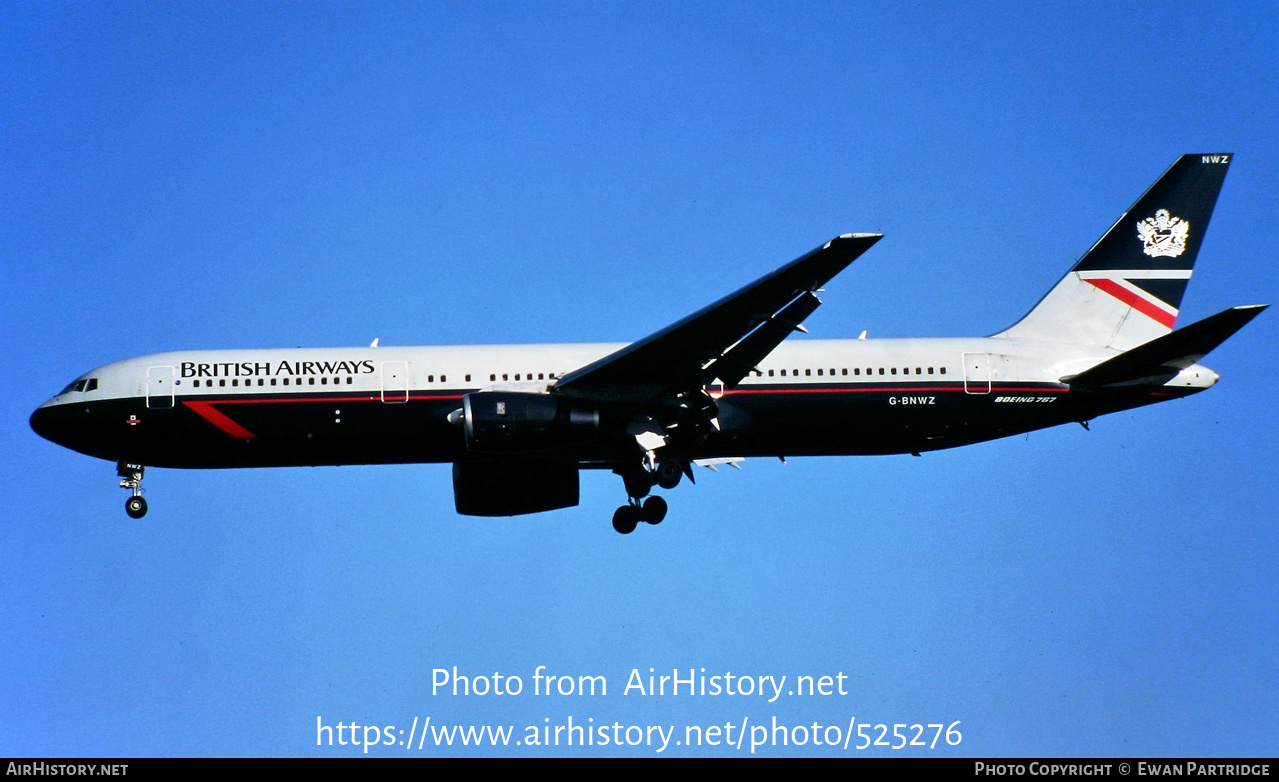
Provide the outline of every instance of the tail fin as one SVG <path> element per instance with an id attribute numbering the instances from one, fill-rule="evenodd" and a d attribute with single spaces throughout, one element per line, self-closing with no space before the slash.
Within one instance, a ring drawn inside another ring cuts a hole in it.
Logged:
<path id="1" fill-rule="evenodd" d="M 1101 238 L 1025 317 L 1009 329 L 994 336 L 1060 342 L 1127 350 L 1171 332 L 1201 244 L 1228 167 L 1233 154 L 1191 154 L 1180 157 Z"/>

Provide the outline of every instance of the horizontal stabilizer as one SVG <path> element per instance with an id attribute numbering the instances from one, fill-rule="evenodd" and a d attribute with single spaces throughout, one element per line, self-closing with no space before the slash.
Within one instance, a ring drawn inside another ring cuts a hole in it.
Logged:
<path id="1" fill-rule="evenodd" d="M 1092 388 L 1141 383 L 1161 384 L 1197 362 L 1248 323 L 1269 305 L 1246 305 L 1232 308 L 1136 347 L 1077 375 L 1065 377 L 1062 381 L 1074 387 Z"/>

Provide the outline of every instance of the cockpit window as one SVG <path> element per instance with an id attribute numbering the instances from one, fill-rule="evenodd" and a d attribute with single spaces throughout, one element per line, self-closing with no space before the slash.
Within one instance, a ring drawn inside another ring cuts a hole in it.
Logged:
<path id="1" fill-rule="evenodd" d="M 92 391 L 98 388 L 98 378 L 89 378 L 87 379 L 80 379 L 69 384 L 63 390 L 59 392 L 59 395 L 66 394 L 72 392 L 77 392 Z"/>

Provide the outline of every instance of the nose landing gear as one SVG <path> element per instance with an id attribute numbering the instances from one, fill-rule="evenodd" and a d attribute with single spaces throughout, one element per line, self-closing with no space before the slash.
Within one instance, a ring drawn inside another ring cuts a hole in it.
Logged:
<path id="1" fill-rule="evenodd" d="M 125 507 L 127 515 L 134 519 L 140 519 L 148 512 L 147 504 L 142 495 L 144 490 L 140 487 L 145 468 L 141 465 L 122 462 L 117 463 L 117 475 L 121 478 L 120 487 L 131 490 L 133 495 L 127 499 Z"/>

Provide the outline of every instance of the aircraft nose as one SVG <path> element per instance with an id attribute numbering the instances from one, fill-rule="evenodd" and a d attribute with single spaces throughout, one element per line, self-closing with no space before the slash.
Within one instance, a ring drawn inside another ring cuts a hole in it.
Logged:
<path id="1" fill-rule="evenodd" d="M 46 439 L 57 442 L 53 435 L 52 417 L 48 408 L 42 406 L 34 411 L 31 415 L 29 421 L 31 427 L 37 434 Z"/>
<path id="2" fill-rule="evenodd" d="M 66 445 L 69 422 L 66 414 L 70 406 L 65 405 L 53 406 L 45 405 L 36 409 L 30 417 L 29 422 L 31 427 L 36 434 L 52 442 L 62 445 Z"/>
<path id="3" fill-rule="evenodd" d="M 34 411 L 29 418 L 29 423 L 33 431 L 41 437 L 63 447 L 100 458 L 118 460 L 117 453 L 122 447 L 137 448 L 136 436 L 131 427 L 108 427 L 109 418 L 93 405 L 82 401 L 74 403 L 57 403 L 56 397 Z M 120 428 L 131 431 L 120 432 Z"/>

